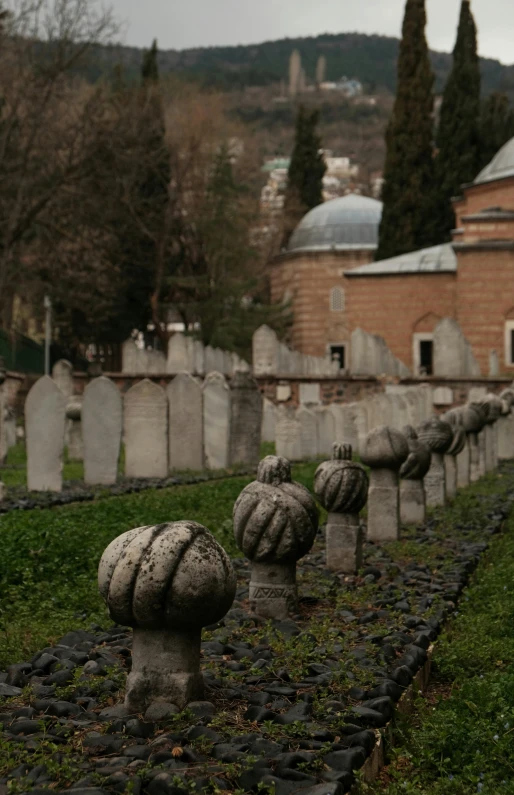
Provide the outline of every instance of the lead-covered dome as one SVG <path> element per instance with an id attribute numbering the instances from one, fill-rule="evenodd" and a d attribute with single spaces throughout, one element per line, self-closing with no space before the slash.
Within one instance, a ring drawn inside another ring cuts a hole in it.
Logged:
<path id="1" fill-rule="evenodd" d="M 378 242 L 378 234 L 382 211 L 382 203 L 375 199 L 355 194 L 350 194 L 323 203 L 314 208 L 306 214 L 293 233 L 287 247 L 287 252 L 308 251 L 324 251 L 357 249 L 368 250 L 376 249 Z"/>
<path id="2" fill-rule="evenodd" d="M 479 174 L 475 180 L 474 184 L 479 184 L 506 178 L 509 177 L 514 177 L 514 138 L 511 138 L 497 153 L 491 161 Z"/>

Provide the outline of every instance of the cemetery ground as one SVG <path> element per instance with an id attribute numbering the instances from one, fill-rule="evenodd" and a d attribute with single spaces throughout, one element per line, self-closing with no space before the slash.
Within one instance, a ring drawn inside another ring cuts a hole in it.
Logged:
<path id="1" fill-rule="evenodd" d="M 0 705 L 0 792 L 56 791 L 75 785 L 74 793 L 129 792 L 168 795 L 199 791 L 267 792 L 286 795 L 296 792 L 341 794 L 350 790 L 353 769 L 359 769 L 376 741 L 375 733 L 393 717 L 394 705 L 427 657 L 427 650 L 445 621 L 449 622 L 435 645 L 433 684 L 426 700 L 418 700 L 414 728 L 397 715 L 394 720 L 397 745 L 381 781 L 362 785 L 365 792 L 484 793 L 514 793 L 514 515 L 514 465 L 508 465 L 460 493 L 450 507 L 433 513 L 420 530 L 404 529 L 401 542 L 366 546 L 364 568 L 357 577 L 337 577 L 325 569 L 322 532 L 313 549 L 299 565 L 300 612 L 285 622 L 258 622 L 247 613 L 249 568 L 243 558 L 236 562 L 239 584 L 234 607 L 220 624 L 203 633 L 202 653 L 209 703 L 180 713 L 126 720 L 116 713 L 130 661 L 130 630 L 112 627 L 96 589 L 96 566 L 108 541 L 131 527 L 189 518 L 207 526 L 232 556 L 237 556 L 231 525 L 232 505 L 250 476 L 102 499 L 92 503 L 9 513 L 0 517 L 0 596 L 1 602 L 0 671 L 17 662 L 0 680 L 6 697 Z M 295 466 L 292 475 L 310 488 L 316 463 Z M 58 660 L 53 653 L 59 638 L 64 641 Z"/>

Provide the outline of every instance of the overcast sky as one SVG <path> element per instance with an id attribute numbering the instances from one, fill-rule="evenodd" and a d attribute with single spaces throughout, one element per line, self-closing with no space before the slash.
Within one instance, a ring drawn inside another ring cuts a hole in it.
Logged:
<path id="1" fill-rule="evenodd" d="M 354 31 L 398 36 L 400 32 L 405 0 L 110 0 L 119 18 L 125 22 L 124 44 L 147 46 L 155 36 L 161 49 L 175 48 L 180 49 L 198 46 L 244 44 L 289 37 L 316 35 L 325 32 L 337 33 Z M 479 49 L 481 55 L 496 58 L 508 64 L 514 63 L 514 0 L 473 0 L 472 5 L 479 30 Z M 428 37 L 431 48 L 449 52 L 453 47 L 460 4 L 460 0 L 426 0 L 428 19 Z"/>

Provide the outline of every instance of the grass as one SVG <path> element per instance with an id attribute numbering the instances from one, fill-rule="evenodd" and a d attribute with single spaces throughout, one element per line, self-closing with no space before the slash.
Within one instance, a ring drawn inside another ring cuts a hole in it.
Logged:
<path id="1" fill-rule="evenodd" d="M 471 585 L 464 593 L 459 609 L 435 648 L 433 682 L 425 697 L 418 700 L 414 718 L 403 719 L 396 727 L 397 745 L 392 754 L 391 763 L 382 775 L 382 784 L 376 783 L 363 791 L 391 795 L 422 793 L 429 795 L 467 795 L 478 792 L 484 795 L 514 795 L 514 515 L 507 520 L 506 533 L 496 538 L 481 563 Z M 460 513 L 469 509 L 464 502 Z"/>
<path id="2" fill-rule="evenodd" d="M 96 575 L 99 560 L 106 546 L 118 535 L 134 527 L 184 519 L 197 521 L 208 527 L 232 556 L 239 554 L 232 535 L 232 507 L 241 490 L 253 478 L 241 477 L 197 485 L 145 491 L 139 494 L 100 499 L 90 503 L 23 512 L 14 511 L 0 516 L 0 670 L 10 663 L 24 660 L 72 628 L 87 627 L 94 623 L 105 624 L 110 620 L 97 592 Z M 310 487 L 317 463 L 309 463 L 294 468 L 294 477 Z"/>

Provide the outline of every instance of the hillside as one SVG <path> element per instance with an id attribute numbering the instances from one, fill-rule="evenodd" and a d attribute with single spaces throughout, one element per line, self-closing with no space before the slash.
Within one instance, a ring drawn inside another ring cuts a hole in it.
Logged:
<path id="1" fill-rule="evenodd" d="M 343 75 L 358 78 L 371 93 L 384 89 L 394 94 L 396 79 L 396 64 L 399 40 L 391 37 L 353 33 L 342 33 L 295 39 L 285 39 L 244 46 L 218 47 L 162 51 L 159 55 L 159 63 L 162 73 L 178 72 L 212 86 L 227 90 L 251 86 L 267 86 L 287 78 L 289 59 L 292 50 L 299 49 L 308 79 L 313 80 L 318 57 L 323 54 L 327 60 L 326 80 L 336 80 Z M 115 63 L 122 63 L 128 75 L 138 73 L 143 51 L 137 48 L 113 47 L 100 51 L 90 70 L 90 76 L 93 80 Z M 505 91 L 514 102 L 514 65 L 506 66 L 492 59 L 481 59 L 484 95 L 496 90 Z M 432 52 L 431 57 L 436 79 L 436 90 L 441 91 L 451 66 L 451 54 Z"/>

